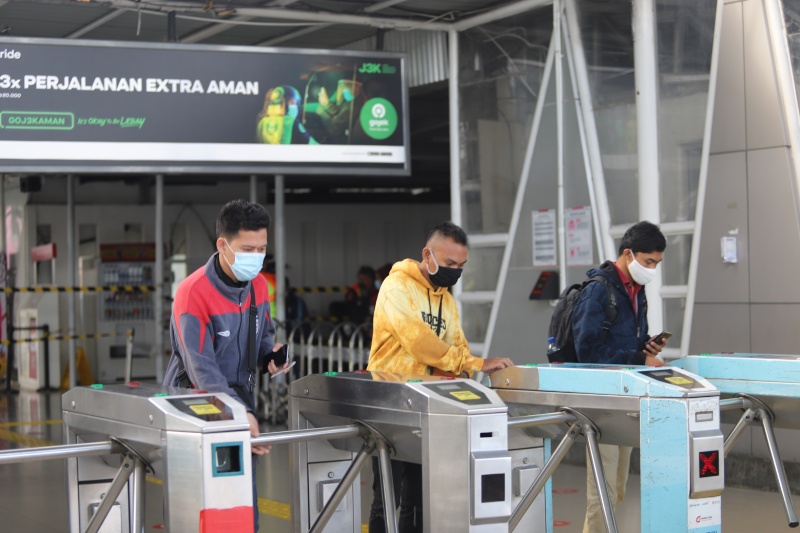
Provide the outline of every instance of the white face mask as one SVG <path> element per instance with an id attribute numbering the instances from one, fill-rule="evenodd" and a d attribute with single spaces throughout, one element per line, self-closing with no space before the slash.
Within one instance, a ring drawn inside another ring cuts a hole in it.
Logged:
<path id="1" fill-rule="evenodd" d="M 641 285 L 645 285 L 653 281 L 656 275 L 656 268 L 647 268 L 641 265 L 636 259 L 632 251 L 631 252 L 632 261 L 631 261 L 628 266 L 631 276 L 635 282 Z"/>

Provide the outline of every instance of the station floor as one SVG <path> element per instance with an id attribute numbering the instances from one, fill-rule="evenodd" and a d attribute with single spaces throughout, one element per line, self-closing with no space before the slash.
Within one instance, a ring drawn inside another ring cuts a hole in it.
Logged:
<path id="1" fill-rule="evenodd" d="M 68 510 L 64 460 L 52 460 L 40 462 L 0 465 L 0 531 L 6 533 L 60 533 L 68 531 Z M 0 394 L 0 450 L 16 448 L 45 446 L 63 443 L 59 393 Z M 779 495 L 775 493 L 728 487 L 723 494 L 722 530 L 726 532 L 747 533 L 768 533 L 789 531 Z M 288 446 L 275 446 L 269 456 L 260 463 L 258 474 L 260 533 L 287 533 L 292 531 L 290 521 L 290 474 L 288 464 Z M 586 469 L 578 466 L 561 465 L 554 476 L 554 533 L 579 533 L 582 529 L 585 501 Z M 627 497 L 616 513 L 619 533 L 635 533 L 640 530 L 639 477 L 632 475 L 629 481 Z M 146 531 L 164 531 L 161 516 L 161 491 L 158 479 L 149 478 L 146 506 L 147 512 Z M 368 465 L 361 478 L 363 523 L 366 523 L 371 495 L 372 476 Z M 796 508 L 800 511 L 800 494 L 792 497 Z"/>

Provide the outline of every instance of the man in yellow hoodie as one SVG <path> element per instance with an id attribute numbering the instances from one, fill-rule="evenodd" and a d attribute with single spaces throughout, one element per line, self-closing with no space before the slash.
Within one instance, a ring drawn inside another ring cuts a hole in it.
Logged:
<path id="1" fill-rule="evenodd" d="M 470 378 L 477 371 L 488 373 L 514 365 L 508 358 L 482 358 L 471 355 L 461 324 L 455 300 L 447 289 L 457 282 L 468 259 L 468 241 L 465 232 L 452 222 L 444 222 L 431 230 L 422 253 L 422 262 L 408 259 L 395 263 L 389 275 L 382 283 L 376 305 L 373 322 L 373 335 L 368 370 L 413 374 L 438 374 Z M 393 478 L 400 481 L 398 529 L 401 533 L 422 532 L 422 472 L 420 464 L 393 461 Z M 370 513 L 369 533 L 384 533 L 385 527 L 380 479 L 376 461 L 372 461 L 375 473 L 373 485 L 374 497 Z"/>

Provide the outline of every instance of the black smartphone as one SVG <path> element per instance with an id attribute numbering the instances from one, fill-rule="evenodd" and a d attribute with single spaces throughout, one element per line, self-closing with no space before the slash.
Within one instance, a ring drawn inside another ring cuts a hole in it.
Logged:
<path id="1" fill-rule="evenodd" d="M 672 335 L 672 333 L 668 331 L 663 331 L 651 340 L 654 342 L 660 345 L 664 343 L 666 339 L 670 338 Z"/>
<path id="2" fill-rule="evenodd" d="M 261 369 L 262 373 L 268 373 L 268 365 L 270 361 L 273 361 L 278 368 L 285 364 L 288 358 L 288 345 L 284 344 L 281 348 L 276 351 L 271 352 L 270 354 L 263 358 L 262 368 Z"/>

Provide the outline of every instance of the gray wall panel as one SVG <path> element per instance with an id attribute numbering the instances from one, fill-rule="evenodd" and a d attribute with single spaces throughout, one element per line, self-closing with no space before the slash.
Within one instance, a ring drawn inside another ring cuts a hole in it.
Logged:
<path id="1" fill-rule="evenodd" d="M 800 304 L 761 304 L 751 306 L 751 320 L 752 352 L 757 353 L 778 353 L 797 354 L 800 346 L 800 310 Z"/>
<path id="2" fill-rule="evenodd" d="M 743 22 L 745 45 L 744 49 L 747 133 L 747 147 L 751 149 L 788 145 L 782 118 L 782 111 L 779 101 L 779 95 L 773 67 L 772 55 L 769 42 L 762 0 L 749 0 L 742 3 L 743 9 Z"/>
<path id="3" fill-rule="evenodd" d="M 697 303 L 694 310 L 692 329 L 693 333 L 689 349 L 689 354 L 724 352 L 722 351 L 750 353 L 751 349 L 750 334 L 750 306 L 746 304 L 703 304 Z"/>
<path id="4" fill-rule="evenodd" d="M 501 300 L 503 304 L 499 311 L 497 323 L 493 336 L 490 357 L 502 356 L 511 357 L 516 364 L 533 363 L 547 363 L 546 348 L 547 331 L 553 310 L 548 301 L 535 301 L 527 299 L 540 271 L 532 268 L 511 268 L 507 275 L 507 282 Z"/>
<path id="5" fill-rule="evenodd" d="M 705 207 L 706 214 L 702 232 L 699 263 L 704 267 L 698 270 L 696 302 L 747 302 L 749 298 L 748 212 L 746 156 L 744 152 L 711 155 L 709 159 L 707 193 Z M 722 263 L 721 256 L 720 238 L 729 234 L 737 231 L 738 264 Z"/>
<path id="6" fill-rule="evenodd" d="M 752 302 L 800 302 L 800 284 L 787 282 L 796 279 L 797 267 L 800 262 L 800 234 L 798 230 L 797 211 L 791 178 L 790 154 L 786 147 L 748 152 L 747 172 L 750 219 L 750 260 L 752 273 L 750 282 Z"/>
<path id="7" fill-rule="evenodd" d="M 710 149 L 711 153 L 726 152 L 746 149 L 745 122 L 745 89 L 743 54 L 744 48 L 742 29 L 742 3 L 737 3 L 724 6 L 723 23 L 721 27 L 720 48 L 727 51 L 719 55 L 718 76 L 718 86 L 725 88 L 716 92 L 713 120 L 713 129 Z"/>

